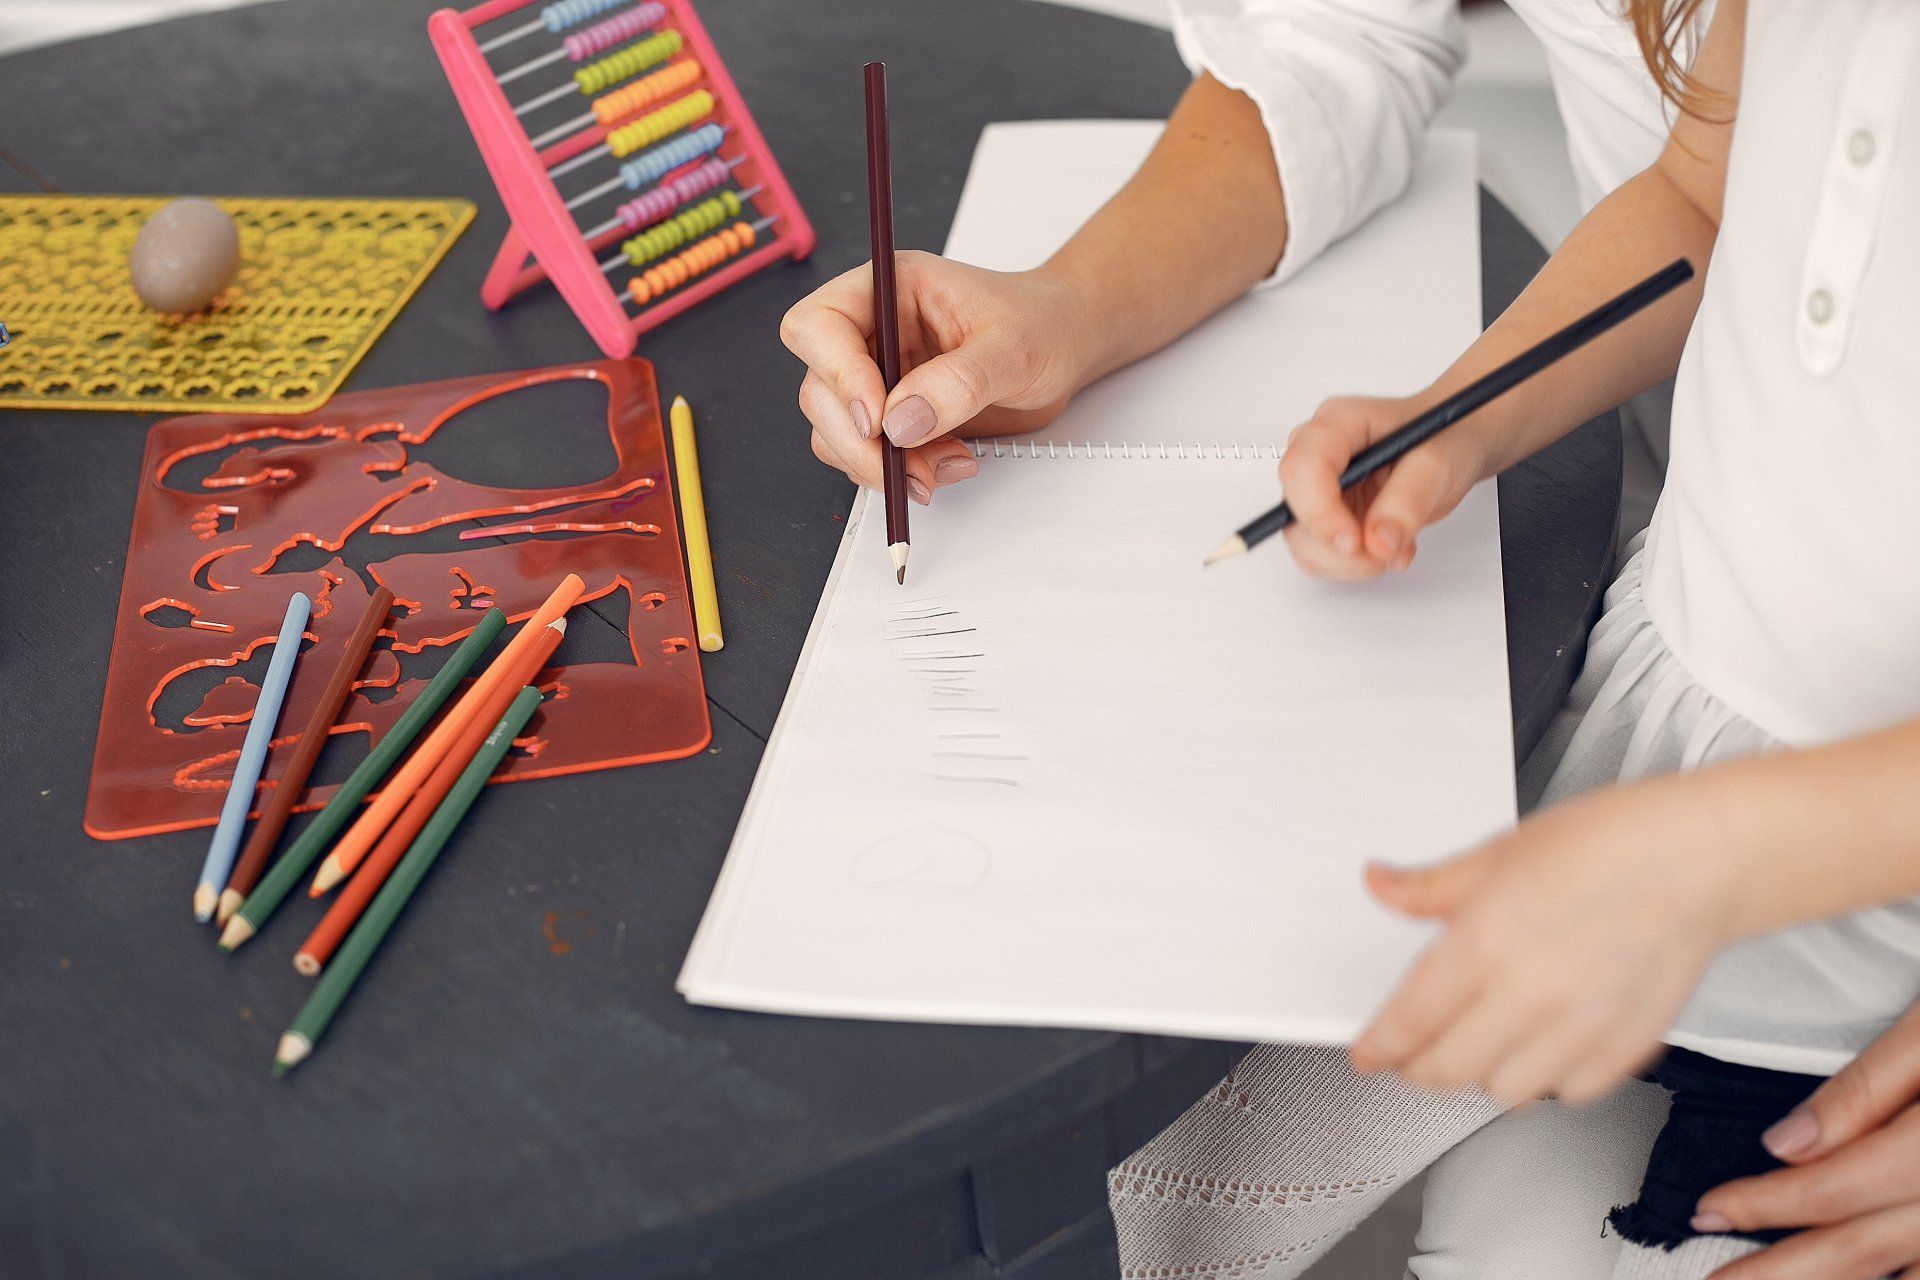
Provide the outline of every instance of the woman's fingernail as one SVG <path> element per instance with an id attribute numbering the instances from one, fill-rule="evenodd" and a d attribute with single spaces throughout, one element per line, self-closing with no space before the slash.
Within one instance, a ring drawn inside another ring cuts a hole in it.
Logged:
<path id="1" fill-rule="evenodd" d="M 856 427 L 862 439 L 871 439 L 873 434 L 872 420 L 869 412 L 863 401 L 857 399 L 850 402 L 850 412 Z"/>
<path id="2" fill-rule="evenodd" d="M 1734 1226 L 1730 1219 L 1717 1212 L 1707 1211 L 1696 1214 L 1689 1223 L 1694 1231 L 1703 1234 L 1720 1234 L 1732 1231 Z"/>
<path id="3" fill-rule="evenodd" d="M 975 476 L 979 469 L 978 461 L 969 454 L 942 459 L 934 468 L 934 477 L 936 484 L 943 485 L 951 484 Z"/>
<path id="4" fill-rule="evenodd" d="M 1384 522 L 1376 526 L 1375 537 L 1383 549 L 1385 558 L 1391 560 L 1400 549 L 1403 543 L 1403 537 L 1397 526 L 1391 523 Z"/>
<path id="5" fill-rule="evenodd" d="M 896 406 L 883 417 L 882 427 L 895 445 L 905 447 L 916 445 L 932 433 L 935 426 L 935 415 L 930 405 L 923 397 L 914 396 Z"/>
<path id="6" fill-rule="evenodd" d="M 1343 554 L 1352 555 L 1357 549 L 1357 543 L 1353 533 L 1344 530 L 1334 535 L 1333 543 L 1336 550 Z"/>
<path id="7" fill-rule="evenodd" d="M 930 505 L 930 492 L 926 485 L 916 477 L 908 476 L 907 481 L 907 486 L 911 499 L 923 506 Z"/>
<path id="8" fill-rule="evenodd" d="M 1810 1150 L 1818 1143 L 1819 1127 L 1817 1119 L 1810 1110 L 1802 1107 L 1794 1110 L 1763 1133 L 1761 1142 L 1772 1155 L 1783 1160 Z"/>

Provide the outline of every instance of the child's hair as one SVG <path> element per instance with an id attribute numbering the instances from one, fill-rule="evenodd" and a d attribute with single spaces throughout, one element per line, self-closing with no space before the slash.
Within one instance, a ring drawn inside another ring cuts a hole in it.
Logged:
<path id="1" fill-rule="evenodd" d="M 1644 60 L 1655 80 L 1664 99 L 1688 114 L 1703 116 L 1705 107 L 1718 96 L 1705 90 L 1690 74 L 1677 52 L 1681 37 L 1695 20 L 1704 0 L 1625 0 L 1627 13 Z"/>

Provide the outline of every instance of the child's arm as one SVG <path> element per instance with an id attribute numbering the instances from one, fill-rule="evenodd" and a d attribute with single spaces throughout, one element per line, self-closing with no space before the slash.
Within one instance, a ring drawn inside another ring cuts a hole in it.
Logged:
<path id="1" fill-rule="evenodd" d="M 1425 390 L 1403 399 L 1342 398 L 1328 401 L 1292 438 L 1279 470 L 1286 497 L 1298 520 L 1286 533 L 1295 556 L 1308 571 L 1331 577 L 1366 577 L 1411 563 L 1417 531 L 1448 513 L 1474 484 L 1526 457 L 1591 417 L 1672 375 L 1687 337 L 1718 228 L 1741 56 L 1745 0 L 1725 0 L 1717 8 L 1692 73 L 1712 95 L 1707 118 L 1681 113 L 1659 160 L 1592 209 L 1521 296 L 1454 365 Z M 1342 494 L 1337 479 L 1352 456 L 1405 421 L 1680 256 L 1690 259 L 1699 273 L 1693 283 L 1528 381 L 1399 461 L 1389 474 Z"/>
<path id="2" fill-rule="evenodd" d="M 1920 720 L 1865 737 L 1816 749 L 1777 753 L 1594 792 L 1549 809 L 1474 851 L 1418 871 L 1371 868 L 1369 885 L 1386 904 L 1411 915 L 1443 919 L 1447 926 L 1351 1050 L 1361 1070 L 1390 1069 L 1433 1088 L 1479 1085 L 1512 1102 L 1552 1093 L 1576 1102 L 1599 1097 L 1650 1058 L 1713 954 L 1736 940 L 1920 894 Z"/>

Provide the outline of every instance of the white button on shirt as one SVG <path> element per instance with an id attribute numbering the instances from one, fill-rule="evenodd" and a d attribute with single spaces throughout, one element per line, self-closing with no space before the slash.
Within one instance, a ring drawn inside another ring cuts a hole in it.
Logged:
<path id="1" fill-rule="evenodd" d="M 1465 56 L 1458 0 L 1173 0 L 1174 34 L 1184 60 L 1255 100 L 1271 137 L 1282 180 L 1289 225 L 1287 248 L 1272 281 L 1285 280 L 1405 188 L 1425 132 Z M 1617 0 L 1508 0 L 1545 46 L 1581 201 L 1588 207 L 1655 159 L 1668 131 L 1668 117 Z M 1708 3 L 1680 44 L 1686 59 L 1712 8 Z"/>

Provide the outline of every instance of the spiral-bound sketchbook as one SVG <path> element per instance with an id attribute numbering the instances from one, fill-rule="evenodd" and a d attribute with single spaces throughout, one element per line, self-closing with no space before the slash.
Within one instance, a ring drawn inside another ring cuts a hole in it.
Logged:
<path id="1" fill-rule="evenodd" d="M 1422 539 L 1412 572 L 1364 585 L 1307 580 L 1278 543 L 1203 571 L 1201 558 L 1238 525 L 1276 501 L 1275 457 L 1288 432 L 1329 392 L 1406 392 L 1433 376 L 1479 332 L 1477 219 L 1471 141 L 1441 133 L 1430 140 L 1409 193 L 1282 288 L 1254 293 L 1176 345 L 1093 388 L 1039 437 L 978 442 L 982 474 L 913 509 L 913 560 L 905 588 L 888 573 L 881 503 L 858 499 L 806 648 L 679 988 L 694 1002 L 795 1013 L 921 1020 L 1082 1026 L 1235 1038 L 1338 1042 L 1356 1031 L 1427 935 L 1369 901 L 1359 879 L 1365 859 L 1422 860 L 1460 849 L 1513 820 L 1514 800 L 1497 517 L 1490 484 Z M 1157 135 L 1152 124 L 995 125 L 982 137 L 948 247 L 951 255 L 1003 269 L 1037 263 L 1132 172 Z"/>

